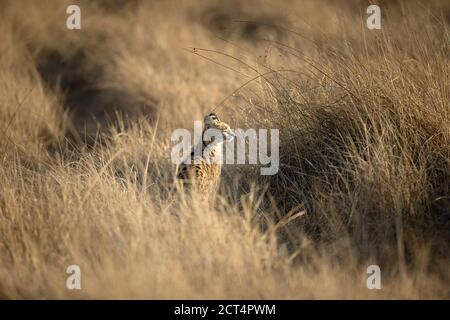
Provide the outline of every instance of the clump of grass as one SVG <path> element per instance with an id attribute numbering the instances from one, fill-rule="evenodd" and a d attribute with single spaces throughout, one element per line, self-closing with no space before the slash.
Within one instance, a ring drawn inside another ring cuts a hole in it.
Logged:
<path id="1" fill-rule="evenodd" d="M 310 238 L 323 243 L 334 243 L 346 238 L 356 255 L 364 260 L 369 256 L 404 271 L 405 266 L 414 264 L 419 251 L 428 246 L 443 268 L 450 249 L 448 245 L 450 213 L 449 189 L 450 177 L 449 147 L 450 129 L 449 87 L 445 84 L 449 79 L 447 31 L 428 23 L 433 17 L 418 15 L 408 11 L 405 19 L 388 25 L 378 35 L 344 44 L 322 54 L 320 63 L 304 55 L 295 47 L 282 47 L 283 51 L 305 62 L 302 70 L 308 70 L 311 78 L 322 79 L 321 89 L 304 94 L 305 81 L 284 82 L 283 91 L 273 90 L 273 105 L 254 106 L 274 119 L 269 125 L 281 129 L 281 166 L 279 174 L 269 179 L 271 193 L 286 210 L 301 204 L 305 205 L 310 216 L 292 229 L 296 232 L 306 233 Z M 415 38 L 399 38 L 398 34 L 406 34 L 415 33 Z M 424 20 L 420 27 L 416 23 Z M 449 277 L 444 271 L 442 277 Z"/>

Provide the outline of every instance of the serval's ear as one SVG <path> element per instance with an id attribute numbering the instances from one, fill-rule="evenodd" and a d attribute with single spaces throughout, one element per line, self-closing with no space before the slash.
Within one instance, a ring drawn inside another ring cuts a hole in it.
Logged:
<path id="1" fill-rule="evenodd" d="M 208 116 L 211 120 L 216 121 L 220 121 L 220 120 L 216 114 L 214 113 L 210 113 Z"/>

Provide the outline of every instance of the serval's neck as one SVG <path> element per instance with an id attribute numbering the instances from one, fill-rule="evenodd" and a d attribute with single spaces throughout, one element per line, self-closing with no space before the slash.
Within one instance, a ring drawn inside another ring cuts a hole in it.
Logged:
<path id="1" fill-rule="evenodd" d="M 202 154 L 204 158 L 209 158 L 212 160 L 216 160 L 216 156 L 217 157 L 222 154 L 220 153 L 223 143 L 223 141 L 218 142 L 214 142 L 214 140 L 210 140 L 206 141 L 203 138 L 204 138 L 204 134 L 206 130 L 203 130 L 202 134 Z M 221 164 L 221 161 L 219 161 L 215 164 Z"/>

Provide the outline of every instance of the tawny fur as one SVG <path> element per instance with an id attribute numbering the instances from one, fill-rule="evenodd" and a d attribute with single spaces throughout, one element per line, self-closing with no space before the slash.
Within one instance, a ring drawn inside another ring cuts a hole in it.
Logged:
<path id="1" fill-rule="evenodd" d="M 183 181 L 184 185 L 192 189 L 202 192 L 209 192 L 217 190 L 220 182 L 222 165 L 220 162 L 215 162 L 216 157 L 219 153 L 219 148 L 222 148 L 222 143 L 216 144 L 213 142 L 203 141 L 203 137 L 206 130 L 210 129 L 215 129 L 222 133 L 224 137 L 224 141 L 232 136 L 232 132 L 229 125 L 219 119 L 216 114 L 212 113 L 204 117 L 204 126 L 202 135 L 201 150 L 201 155 L 195 155 L 195 154 L 193 149 L 190 155 L 190 163 L 183 163 L 178 167 L 177 177 Z"/>

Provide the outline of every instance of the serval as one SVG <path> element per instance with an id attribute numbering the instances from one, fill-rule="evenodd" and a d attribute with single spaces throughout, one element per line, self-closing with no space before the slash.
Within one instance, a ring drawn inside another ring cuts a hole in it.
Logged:
<path id="1" fill-rule="evenodd" d="M 230 141 L 234 138 L 234 134 L 229 125 L 219 119 L 215 113 L 211 113 L 204 117 L 204 124 L 202 133 L 201 148 L 201 154 L 196 155 L 193 149 L 189 157 L 178 167 L 177 178 L 182 180 L 184 185 L 201 192 L 209 192 L 217 190 L 220 182 L 222 163 L 221 159 L 223 150 L 222 151 L 224 141 Z M 211 141 L 206 141 L 211 134 L 213 134 Z M 208 130 L 208 137 L 204 139 L 206 131 Z"/>

